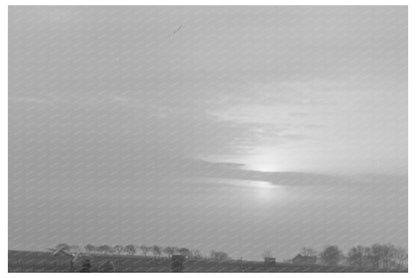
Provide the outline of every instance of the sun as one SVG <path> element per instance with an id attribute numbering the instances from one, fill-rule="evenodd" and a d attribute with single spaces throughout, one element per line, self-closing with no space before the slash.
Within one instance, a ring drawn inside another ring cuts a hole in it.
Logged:
<path id="1" fill-rule="evenodd" d="M 254 155 L 247 156 L 244 160 L 244 164 L 246 165 L 245 169 L 263 172 L 274 172 L 281 171 L 282 169 L 276 156 L 272 153 L 268 154 L 264 154 Z"/>
<path id="2" fill-rule="evenodd" d="M 275 172 L 279 169 L 278 168 L 275 164 L 269 163 L 257 163 L 253 165 L 248 166 L 250 167 L 249 168 L 256 171 L 265 172 Z"/>
<path id="3" fill-rule="evenodd" d="M 283 149 L 277 146 L 267 145 L 262 146 L 258 146 L 251 148 L 248 152 L 240 156 L 239 162 L 240 162 L 246 166 L 243 167 L 247 170 L 263 172 L 280 172 L 293 171 L 299 168 L 300 156 L 295 152 L 293 150 Z"/>

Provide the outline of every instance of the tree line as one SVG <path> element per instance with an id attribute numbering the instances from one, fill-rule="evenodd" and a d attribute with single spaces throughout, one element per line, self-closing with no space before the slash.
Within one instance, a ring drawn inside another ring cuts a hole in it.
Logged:
<path id="1" fill-rule="evenodd" d="M 319 253 L 311 248 L 303 248 L 299 255 L 306 257 L 310 257 L 317 256 L 317 263 L 331 266 L 344 265 L 361 268 L 392 270 L 394 269 L 401 270 L 408 268 L 408 253 L 406 249 L 389 244 L 374 244 L 370 246 L 364 246 L 360 245 L 352 247 L 345 255 L 338 246 L 334 245 L 327 246 Z"/>
<path id="2" fill-rule="evenodd" d="M 360 245 L 352 247 L 345 255 L 337 245 L 332 245 L 326 246 L 320 253 L 311 248 L 303 248 L 299 254 L 305 258 L 310 257 L 316 257 L 316 264 L 331 266 L 337 266 L 339 265 L 370 269 L 397 270 L 403 270 L 408 268 L 408 253 L 405 248 L 397 247 L 391 244 L 374 244 L 370 246 L 364 246 Z M 148 246 L 146 245 L 138 245 L 130 244 L 125 246 L 121 245 L 109 246 L 111 245 L 98 245 L 86 244 L 83 248 L 87 254 L 126 255 L 135 255 L 140 254 L 146 257 L 148 256 L 159 257 L 165 256 L 169 258 L 176 254 L 180 254 L 190 259 L 208 259 L 218 261 L 225 261 L 233 259 L 225 252 L 212 250 L 208 255 L 204 255 L 197 249 L 191 249 L 183 247 L 176 247 L 170 246 L 164 247 L 157 245 Z M 70 245 L 62 243 L 55 248 L 62 248 L 75 253 L 82 253 L 82 248 L 76 245 Z M 270 251 L 265 251 L 262 255 L 263 258 L 274 256 Z M 291 259 L 284 262 L 294 263 Z"/>
<path id="3" fill-rule="evenodd" d="M 208 256 L 204 256 L 198 249 L 191 249 L 183 247 L 178 247 L 170 246 L 164 247 L 157 245 L 148 246 L 146 245 L 137 245 L 131 244 L 125 245 L 117 245 L 113 246 L 107 245 L 98 245 L 88 244 L 83 247 L 85 253 L 91 254 L 120 255 L 135 255 L 140 254 L 146 257 L 149 256 L 157 257 L 166 256 L 169 258 L 176 254 L 185 256 L 190 259 L 211 259 L 219 261 L 223 261 L 231 259 L 229 255 L 225 252 L 212 250 Z M 83 251 L 81 247 L 77 245 L 70 245 L 65 243 L 57 244 L 57 249 L 63 248 L 71 252 L 77 253 L 81 253 Z"/>

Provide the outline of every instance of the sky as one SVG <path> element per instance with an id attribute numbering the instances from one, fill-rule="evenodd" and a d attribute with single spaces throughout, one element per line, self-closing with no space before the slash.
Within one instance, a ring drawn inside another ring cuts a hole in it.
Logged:
<path id="1" fill-rule="evenodd" d="M 407 79 L 407 8 L 403 6 L 355 6 L 196 7 L 144 7 L 10 6 L 9 11 L 9 249 L 42 250 L 62 242 L 74 244 L 158 244 L 164 246 L 183 246 L 208 252 L 213 249 L 226 251 L 234 258 L 260 259 L 263 251 L 269 250 L 280 260 L 294 257 L 304 245 L 319 250 L 329 244 L 336 244 L 345 250 L 357 244 L 391 243 L 406 247 L 408 238 L 407 185 Z"/>

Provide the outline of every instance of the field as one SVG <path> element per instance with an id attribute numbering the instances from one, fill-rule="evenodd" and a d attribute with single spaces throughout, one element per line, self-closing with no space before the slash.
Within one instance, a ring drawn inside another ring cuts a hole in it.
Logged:
<path id="1" fill-rule="evenodd" d="M 186 261 L 184 265 L 184 272 L 375 272 L 372 270 L 367 270 L 341 266 L 331 267 L 318 265 L 308 266 L 296 265 L 281 263 L 271 266 L 267 266 L 262 262 L 233 260 L 224 262 L 218 262 L 210 260 L 197 260 L 193 261 Z M 8 268 L 9 272 L 70 272 L 69 259 L 64 257 L 54 257 L 46 252 L 14 251 L 9 250 L 8 255 Z M 157 258 L 153 257 L 117 255 L 88 255 L 91 261 L 91 272 L 97 272 L 97 266 L 105 261 L 110 260 L 114 263 L 116 272 L 170 272 L 170 259 L 165 257 Z M 80 266 L 75 266 L 76 270 Z M 380 270 L 377 272 L 385 272 Z"/>

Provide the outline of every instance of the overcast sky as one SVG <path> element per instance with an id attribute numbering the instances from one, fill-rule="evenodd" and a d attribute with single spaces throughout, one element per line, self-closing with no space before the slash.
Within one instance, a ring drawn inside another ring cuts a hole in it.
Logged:
<path id="1" fill-rule="evenodd" d="M 392 243 L 407 247 L 407 7 L 365 7 L 9 7 L 9 249 L 44 249 L 61 242 L 76 244 L 156 244 L 198 248 L 206 252 L 212 249 L 224 250 L 234 257 L 258 259 L 265 249 L 271 250 L 278 259 L 289 258 L 306 245 L 318 249 L 327 244 L 336 244 L 345 249 L 357 244 Z"/>

